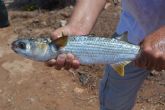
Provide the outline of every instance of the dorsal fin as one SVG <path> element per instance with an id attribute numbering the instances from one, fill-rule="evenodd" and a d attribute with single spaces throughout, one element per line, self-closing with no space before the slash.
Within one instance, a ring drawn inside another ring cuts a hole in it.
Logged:
<path id="1" fill-rule="evenodd" d="M 68 36 L 65 36 L 62 32 L 62 37 L 59 38 L 53 41 L 54 44 L 55 42 L 55 45 L 59 48 L 66 46 L 68 40 Z"/>
<path id="2" fill-rule="evenodd" d="M 127 31 L 123 33 L 118 37 L 116 39 L 123 41 L 128 42 L 128 31 Z"/>

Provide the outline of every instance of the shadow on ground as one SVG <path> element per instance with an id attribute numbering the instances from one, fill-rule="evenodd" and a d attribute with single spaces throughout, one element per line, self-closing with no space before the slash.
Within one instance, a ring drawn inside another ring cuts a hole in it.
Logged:
<path id="1" fill-rule="evenodd" d="M 59 9 L 63 8 L 67 6 L 74 5 L 76 1 L 77 0 L 14 0 L 14 2 L 12 2 L 9 4 L 9 8 L 11 8 L 17 10 L 19 9 L 27 11 L 32 11 L 36 9 L 46 9 L 48 10 Z"/>

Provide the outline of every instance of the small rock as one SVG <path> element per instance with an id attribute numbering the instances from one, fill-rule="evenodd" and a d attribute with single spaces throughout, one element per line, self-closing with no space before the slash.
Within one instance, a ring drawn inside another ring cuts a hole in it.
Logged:
<path id="1" fill-rule="evenodd" d="M 62 12 L 64 13 L 61 13 L 61 17 L 62 16 L 65 18 L 69 18 L 70 16 L 70 14 L 66 12 Z"/>
<path id="2" fill-rule="evenodd" d="M 47 26 L 48 25 L 45 21 L 40 23 L 42 24 L 40 25 Z"/>
<path id="3" fill-rule="evenodd" d="M 39 23 L 39 19 L 35 19 L 34 18 L 33 23 Z"/>
<path id="4" fill-rule="evenodd" d="M 113 13 L 114 17 L 118 17 L 118 13 L 114 13 L 114 15 Z"/>
<path id="5" fill-rule="evenodd" d="M 111 7 L 111 3 L 107 2 L 104 8 L 105 10 L 109 8 L 110 5 Z"/>
<path id="6" fill-rule="evenodd" d="M 2 90 L 0 88 L 0 93 L 2 93 Z"/>
<path id="7" fill-rule="evenodd" d="M 0 46 L 0 58 L 3 57 L 4 51 Z"/>
<path id="8" fill-rule="evenodd" d="M 2 64 L 2 67 L 10 73 L 11 77 L 24 74 L 29 74 L 31 70 L 31 72 L 32 72 L 34 68 L 32 64 L 33 63 L 28 60 L 20 61 L 21 60 L 16 60 L 14 61 L 9 61 Z"/>
<path id="9" fill-rule="evenodd" d="M 84 89 L 77 87 L 75 89 L 74 87 L 74 92 L 78 94 L 80 94 L 84 92 Z"/>
<path id="10" fill-rule="evenodd" d="M 52 14 L 56 14 L 56 11 L 51 11 L 48 13 Z"/>
<path id="11" fill-rule="evenodd" d="M 9 98 L 8 97 L 7 101 L 10 102 L 13 100 Z"/>
<path id="12" fill-rule="evenodd" d="M 21 85 L 22 84 L 24 80 L 23 79 L 16 82 L 18 83 L 16 84 Z"/>
<path id="13" fill-rule="evenodd" d="M 31 97 L 29 99 L 30 102 L 34 102 L 35 100 L 35 98 Z"/>
<path id="14" fill-rule="evenodd" d="M 74 7 L 72 5 L 68 8 L 73 9 Z"/>
<path id="15" fill-rule="evenodd" d="M 84 86 L 88 84 L 90 80 L 90 76 L 86 73 L 82 71 L 78 71 L 79 79 L 80 83 Z"/>
<path id="16" fill-rule="evenodd" d="M 67 21 L 65 20 L 60 20 L 60 24 L 62 27 L 66 25 L 67 23 Z"/>

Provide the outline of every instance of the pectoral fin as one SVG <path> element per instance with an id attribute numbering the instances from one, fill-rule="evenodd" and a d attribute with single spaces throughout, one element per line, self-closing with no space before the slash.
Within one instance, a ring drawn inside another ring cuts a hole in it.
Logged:
<path id="1" fill-rule="evenodd" d="M 62 37 L 59 38 L 52 42 L 56 44 L 55 45 L 59 48 L 66 46 L 68 40 L 68 36 L 66 36 L 62 34 Z"/>
<path id="2" fill-rule="evenodd" d="M 124 77 L 125 73 L 125 71 L 124 67 L 129 63 L 131 62 L 127 61 L 125 62 L 114 64 L 111 65 L 114 70 L 121 76 Z"/>

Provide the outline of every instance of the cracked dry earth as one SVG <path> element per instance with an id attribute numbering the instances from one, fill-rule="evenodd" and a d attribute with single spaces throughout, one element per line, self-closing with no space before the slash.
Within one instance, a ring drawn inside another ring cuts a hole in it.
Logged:
<path id="1" fill-rule="evenodd" d="M 45 11 L 39 13 L 35 11 L 33 12 L 11 11 L 10 9 L 9 13 L 11 20 L 11 26 L 7 28 L 0 29 L 0 110 L 99 110 L 98 92 L 98 82 L 102 75 L 103 67 L 94 65 L 92 66 L 82 66 L 78 71 L 85 74 L 88 78 L 87 72 L 92 77 L 88 80 L 94 79 L 90 84 L 87 80 L 88 86 L 85 86 L 80 83 L 76 74 L 75 76 L 76 71 L 70 72 L 62 70 L 57 72 L 55 69 L 46 67 L 44 64 L 32 61 L 21 57 L 15 54 L 10 48 L 10 43 L 18 37 L 16 36 L 25 36 L 47 34 L 61 25 L 58 24 L 61 19 L 63 20 L 67 20 L 66 15 L 71 11 L 70 7 L 56 11 Z M 142 87 L 138 95 L 137 102 L 134 110 L 165 110 L 165 73 L 163 72 L 160 74 L 158 73 L 148 77 Z M 93 31 L 93 33 L 100 35 L 111 35 L 113 31 L 118 20 L 118 16 L 110 6 L 110 9 L 104 10 L 99 18 L 97 23 Z"/>

